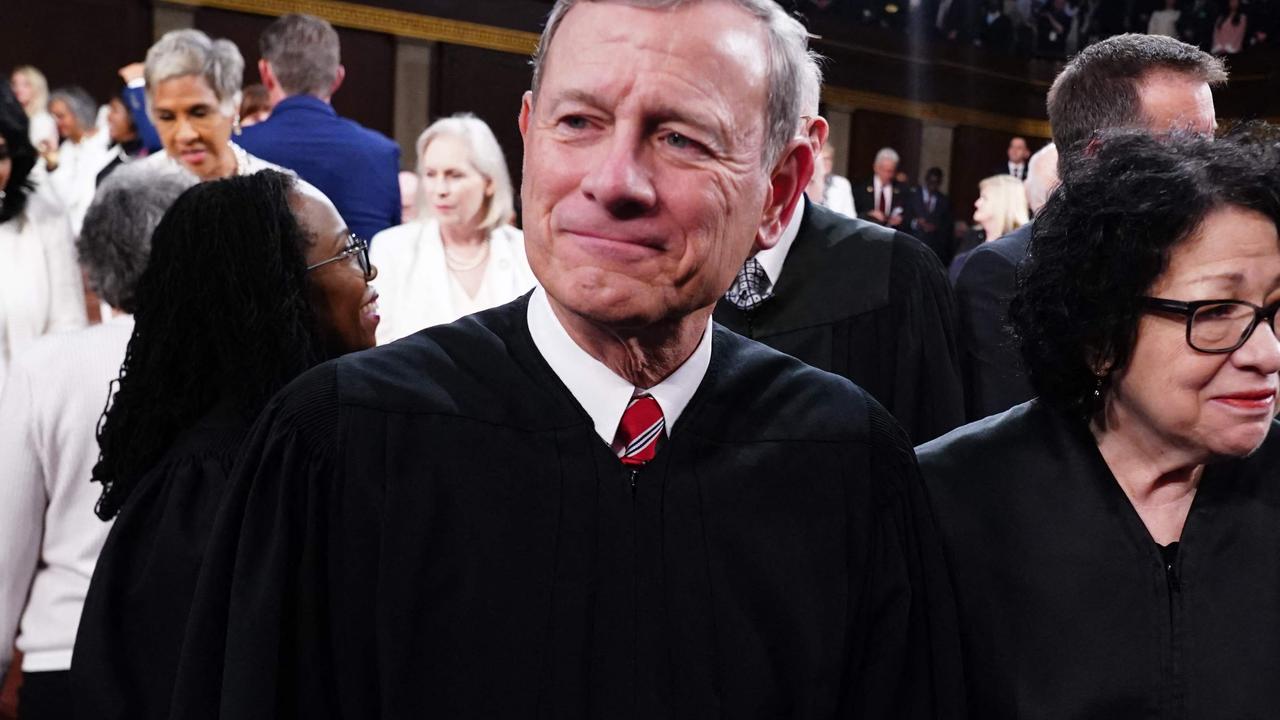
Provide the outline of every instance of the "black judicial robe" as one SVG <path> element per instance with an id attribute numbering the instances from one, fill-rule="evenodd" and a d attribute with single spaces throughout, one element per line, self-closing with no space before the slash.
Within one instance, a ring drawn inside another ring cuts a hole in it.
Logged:
<path id="1" fill-rule="evenodd" d="M 654 460 L 634 474 L 623 467 L 596 434 L 590 419 L 538 354 L 527 330 L 527 296 L 513 303 L 322 365 L 299 378 L 264 411 L 236 468 L 202 578 L 175 701 L 175 717 L 270 718 L 885 718 L 956 717 L 964 705 L 950 592 L 910 446 L 886 412 L 855 386 L 717 327 L 707 376 Z"/>
<path id="2" fill-rule="evenodd" d="M 71 671 L 76 717 L 101 720 L 169 717 L 170 700 L 190 606 L 209 537 L 237 451 L 252 421 L 229 408 L 220 406 L 178 436 L 172 446 L 131 492 L 116 518 L 96 564 L 78 627 Z"/>
<path id="3" fill-rule="evenodd" d="M 917 445 L 964 424 L 965 410 L 955 303 L 945 270 L 931 250 L 915 238 L 863 220 L 848 218 L 806 201 L 799 233 L 790 250 L 772 297 L 753 310 L 743 311 L 722 298 L 715 310 L 716 321 L 745 336 L 757 340 L 813 366 L 849 378 L 887 408 Z"/>
<path id="4" fill-rule="evenodd" d="M 1280 424 L 1274 426 L 1262 448 L 1251 457 L 1210 464 L 1205 470 L 1173 561 L 1170 566 L 1108 468 L 1086 426 L 1033 401 L 970 425 L 919 448 L 920 465 L 945 543 L 956 590 L 971 716 L 975 718 L 1223 720 L 1274 718 L 1280 715 Z"/>

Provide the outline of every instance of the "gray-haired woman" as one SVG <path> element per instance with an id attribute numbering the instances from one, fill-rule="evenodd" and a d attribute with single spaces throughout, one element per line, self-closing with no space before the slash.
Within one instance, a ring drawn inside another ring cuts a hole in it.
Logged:
<path id="1" fill-rule="evenodd" d="M 238 118 L 244 62 L 242 55 L 233 43 L 224 39 L 214 40 L 198 30 L 185 29 L 168 32 L 147 51 L 144 72 L 150 116 L 166 152 L 152 156 L 140 162 L 150 165 L 166 164 L 179 166 L 205 181 L 252 173 L 266 168 L 280 169 L 248 154 L 231 140 Z"/>
<path id="2" fill-rule="evenodd" d="M 68 215 L 74 232 L 79 233 L 84 216 L 94 196 L 97 175 L 110 161 L 108 134 L 96 128 L 97 106 L 93 98 L 82 88 L 70 86 L 56 89 L 50 96 L 49 108 L 57 127 L 57 131 L 64 139 L 59 147 L 44 141 L 38 149 L 44 161 L 44 169 L 47 173 L 47 189 L 39 187 L 45 184 L 38 171 L 34 178 L 37 186 L 60 210 Z"/>

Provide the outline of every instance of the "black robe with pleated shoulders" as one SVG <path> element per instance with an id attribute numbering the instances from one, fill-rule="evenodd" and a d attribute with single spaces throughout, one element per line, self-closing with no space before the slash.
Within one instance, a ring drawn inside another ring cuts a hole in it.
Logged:
<path id="1" fill-rule="evenodd" d="M 296 380 L 263 412 L 234 475 L 201 579 L 175 696 L 174 717 L 271 718 L 956 718 L 963 705 L 951 593 L 910 446 L 888 414 L 856 386 L 717 327 L 707 376 L 654 459 L 635 474 L 621 465 L 596 433 L 592 421 L 539 355 L 527 330 L 527 298 L 323 365 Z"/>
<path id="2" fill-rule="evenodd" d="M 1176 552 L 1161 551 L 1103 459 L 1085 422 L 1063 416 L 1035 400 L 958 430 L 918 449 L 920 464 L 943 538 L 956 590 L 972 718 L 1223 720 L 1274 718 L 1280 715 L 1280 425 L 1274 425 L 1262 448 L 1251 456 L 1206 466 Z"/>

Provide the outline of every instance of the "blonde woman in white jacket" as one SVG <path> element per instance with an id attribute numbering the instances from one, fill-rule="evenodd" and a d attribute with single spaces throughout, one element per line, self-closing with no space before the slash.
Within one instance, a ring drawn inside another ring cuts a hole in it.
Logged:
<path id="1" fill-rule="evenodd" d="M 514 212 L 512 185 L 502 152 L 489 126 L 471 114 L 460 114 L 434 122 L 417 140 L 419 184 L 417 220 L 378 232 L 371 244 L 371 259 L 379 268 L 379 309 L 382 320 L 377 332 L 379 345 L 390 342 L 429 326 L 451 322 L 463 316 L 509 302 L 532 288 L 536 282 L 527 262 L 522 232 L 510 225 Z"/>

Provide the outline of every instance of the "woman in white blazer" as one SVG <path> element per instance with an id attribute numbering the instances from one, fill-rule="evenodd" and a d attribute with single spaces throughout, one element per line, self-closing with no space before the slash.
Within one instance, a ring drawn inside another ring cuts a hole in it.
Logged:
<path id="1" fill-rule="evenodd" d="M 417 140 L 419 182 L 417 220 L 378 232 L 371 244 L 370 258 L 378 267 L 379 308 L 382 321 L 376 334 L 380 345 L 403 337 L 429 326 L 452 322 L 460 317 L 511 301 L 533 287 L 536 282 L 526 259 L 522 232 L 509 225 L 514 216 L 512 186 L 503 154 L 489 126 L 471 114 L 460 114 L 434 122 Z"/>

